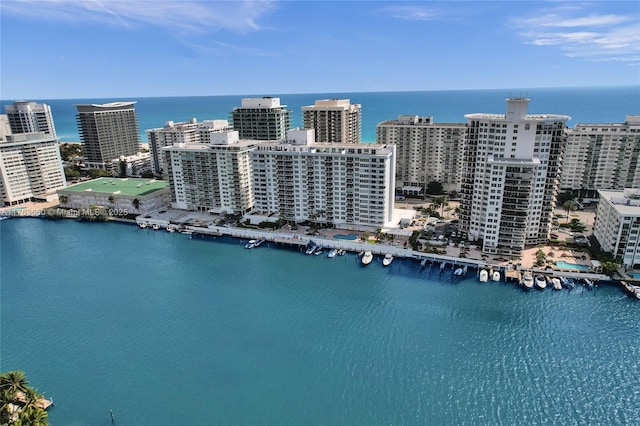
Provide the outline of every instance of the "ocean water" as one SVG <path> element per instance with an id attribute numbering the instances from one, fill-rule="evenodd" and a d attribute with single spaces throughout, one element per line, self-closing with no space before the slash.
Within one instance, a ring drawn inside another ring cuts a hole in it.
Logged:
<path id="1" fill-rule="evenodd" d="M 327 259 L 267 245 L 248 251 L 240 239 L 190 240 L 183 235 L 140 229 L 132 225 L 27 219 L 1 220 L 1 347 L 0 370 L 23 369 L 31 384 L 55 399 L 49 414 L 52 425 L 111 425 L 110 409 L 119 425 L 255 425 L 522 424 L 640 424 L 640 330 L 640 304 L 617 287 L 602 285 L 595 291 L 525 291 L 504 283 L 480 284 L 473 276 L 453 285 L 449 270 L 440 276 L 438 268 L 421 270 L 415 261 L 395 260 L 389 268 L 383 268 L 379 258 L 366 268 L 357 264 L 355 255 Z"/>
<path id="2" fill-rule="evenodd" d="M 426 116 L 433 116 L 435 122 L 446 123 L 466 122 L 464 114 L 482 112 L 491 113 L 504 113 L 506 109 L 505 99 L 512 96 L 524 96 L 530 98 L 529 113 L 544 113 L 568 115 L 572 118 L 567 123 L 571 127 L 578 123 L 617 123 L 624 122 L 626 115 L 640 115 L 640 86 L 630 87 L 497 89 L 491 90 L 453 90 L 431 91 L 299 94 L 254 94 L 231 96 L 219 96 L 87 99 L 29 99 L 51 105 L 57 133 L 62 142 L 79 142 L 75 103 L 101 103 L 117 101 L 137 101 L 136 108 L 138 115 L 142 143 L 147 141 L 145 130 L 164 126 L 167 120 L 178 122 L 196 118 L 200 121 L 207 119 L 230 119 L 230 114 L 234 107 L 240 106 L 242 97 L 277 96 L 292 112 L 292 123 L 294 127 L 302 126 L 301 106 L 314 105 L 315 100 L 330 98 L 347 98 L 362 105 L 362 141 L 374 142 L 376 138 L 376 125 L 383 121 L 395 119 L 404 114 Z M 4 112 L 4 105 L 14 100 L 1 100 L 0 107 Z"/>

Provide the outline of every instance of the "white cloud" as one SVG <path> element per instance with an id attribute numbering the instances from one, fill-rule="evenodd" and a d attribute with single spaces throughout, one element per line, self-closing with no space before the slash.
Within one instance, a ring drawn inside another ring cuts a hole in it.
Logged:
<path id="1" fill-rule="evenodd" d="M 49 20 L 59 20 L 79 22 L 100 22 L 116 26 L 131 28 L 141 23 L 148 24 L 169 29 L 191 32 L 207 32 L 224 29 L 243 33 L 259 30 L 258 20 L 267 13 L 274 9 L 274 3 L 269 0 L 245 1 L 217 1 L 113 0 L 106 1 L 96 0 L 3 0 L 0 6 L 1 13 L 30 19 Z"/>
<path id="2" fill-rule="evenodd" d="M 516 18 L 511 21 L 512 26 L 517 28 L 526 43 L 541 46 L 555 46 L 560 48 L 567 57 L 582 58 L 594 61 L 605 61 L 638 62 L 640 57 L 640 20 L 637 15 L 584 13 L 580 7 L 569 8 L 563 7 L 535 17 Z"/>
<path id="3" fill-rule="evenodd" d="M 395 7 L 389 7 L 384 9 L 385 13 L 389 14 L 391 17 L 399 19 L 412 20 L 427 21 L 436 19 L 439 15 L 431 9 L 423 6 L 397 6 Z"/>

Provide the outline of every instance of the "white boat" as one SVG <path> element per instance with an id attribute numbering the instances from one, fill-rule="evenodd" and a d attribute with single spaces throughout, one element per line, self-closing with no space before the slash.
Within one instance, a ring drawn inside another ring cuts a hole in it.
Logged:
<path id="1" fill-rule="evenodd" d="M 148 224 L 145 222 L 141 222 L 140 224 L 139 222 L 139 227 L 145 229 L 143 228 L 147 228 Z"/>
<path id="2" fill-rule="evenodd" d="M 420 264 L 421 268 L 427 267 L 426 266 L 427 260 L 425 257 L 421 262 Z"/>
<path id="3" fill-rule="evenodd" d="M 499 281 L 500 281 L 500 272 L 498 271 L 494 271 L 492 274 L 492 281 L 496 282 Z"/>
<path id="4" fill-rule="evenodd" d="M 159 229 L 159 225 L 157 224 L 153 224 L 152 226 L 153 230 L 157 230 Z"/>
<path id="5" fill-rule="evenodd" d="M 256 247 L 256 244 L 258 240 L 253 239 L 249 241 L 245 246 L 246 249 L 250 249 Z"/>
<path id="6" fill-rule="evenodd" d="M 394 258 L 390 253 L 387 253 L 384 257 L 382 262 L 383 264 L 383 266 L 389 266 L 392 262 Z"/>
<path id="7" fill-rule="evenodd" d="M 315 244 L 308 246 L 305 253 L 308 255 L 314 254 L 313 253 L 317 247 Z"/>
<path id="8" fill-rule="evenodd" d="M 335 248 L 331 250 L 327 255 L 328 258 L 334 258 L 337 254 L 338 253 L 337 248 L 336 250 Z"/>
<path id="9" fill-rule="evenodd" d="M 373 255 L 370 251 L 366 251 L 363 255 L 361 259 L 362 266 L 363 265 L 367 265 L 371 263 L 373 259 Z"/>
<path id="10" fill-rule="evenodd" d="M 342 256 L 346 254 L 346 250 L 341 248 L 341 249 L 338 250 L 337 253 L 338 256 Z"/>
<path id="11" fill-rule="evenodd" d="M 483 283 L 488 281 L 488 271 L 487 271 L 483 269 L 480 271 L 479 278 L 480 282 L 484 282 Z"/>
<path id="12" fill-rule="evenodd" d="M 551 279 L 554 290 L 558 290 L 562 289 L 562 284 L 559 278 L 554 277 L 554 278 Z"/>
<path id="13" fill-rule="evenodd" d="M 463 268 L 458 268 L 454 271 L 454 275 L 457 276 L 462 276 L 463 272 Z"/>
<path id="14" fill-rule="evenodd" d="M 170 226 L 166 228 L 167 232 L 171 233 L 175 232 L 175 228 L 174 227 L 170 227 Z"/>
<path id="15" fill-rule="evenodd" d="M 317 246 L 317 247 L 313 254 L 317 256 L 322 254 L 323 252 L 322 246 Z"/>
<path id="16" fill-rule="evenodd" d="M 534 280 L 532 276 L 530 271 L 525 271 L 523 275 L 523 279 L 522 283 L 525 288 L 529 289 L 533 288 L 534 284 Z"/>
<path id="17" fill-rule="evenodd" d="M 267 240 L 264 238 L 260 238 L 262 239 L 257 240 L 254 246 L 257 247 L 259 246 Z"/>
<path id="18" fill-rule="evenodd" d="M 635 291 L 635 296 L 639 301 L 640 299 L 640 288 L 637 288 Z"/>
<path id="19" fill-rule="evenodd" d="M 541 275 L 536 275 L 535 280 L 535 282 L 536 286 L 540 289 L 544 289 L 547 287 L 547 283 L 545 278 Z"/>

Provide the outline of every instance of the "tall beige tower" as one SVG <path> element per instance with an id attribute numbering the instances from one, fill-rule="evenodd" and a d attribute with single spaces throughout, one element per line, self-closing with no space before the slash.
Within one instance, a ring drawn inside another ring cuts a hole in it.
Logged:
<path id="1" fill-rule="evenodd" d="M 326 99 L 324 100 L 317 100 L 313 106 L 306 106 L 302 107 L 303 115 L 303 128 L 315 129 L 315 138 L 317 142 L 336 143 L 361 143 L 361 104 L 351 104 L 349 99 Z"/>

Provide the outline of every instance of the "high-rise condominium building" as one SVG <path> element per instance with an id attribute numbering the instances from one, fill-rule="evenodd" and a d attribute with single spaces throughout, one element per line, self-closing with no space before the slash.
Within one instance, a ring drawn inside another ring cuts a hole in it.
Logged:
<path id="1" fill-rule="evenodd" d="M 12 134 L 8 119 L 8 116 L 5 114 L 0 114 L 0 142 L 5 141 L 6 141 L 7 137 L 8 136 Z"/>
<path id="2" fill-rule="evenodd" d="M 559 164 L 564 141 L 565 122 L 571 117 L 563 115 L 545 114 L 527 115 L 529 99 L 519 97 L 507 99 L 507 114 L 466 114 L 467 128 L 461 190 L 460 219 L 460 228 L 470 241 L 481 241 L 483 252 L 519 257 L 526 245 L 536 245 L 545 242 L 548 237 L 559 177 Z"/>
<path id="3" fill-rule="evenodd" d="M 0 199 L 6 207 L 37 200 L 45 200 L 50 201 L 55 199 L 56 190 L 66 187 L 66 182 L 59 150 L 57 137 L 40 132 L 8 135 L 6 141 L 0 142 Z"/>
<path id="4" fill-rule="evenodd" d="M 239 132 L 240 139 L 247 140 L 280 141 L 285 139 L 287 130 L 291 128 L 291 111 L 286 109 L 286 105 L 280 105 L 280 99 L 272 97 L 264 97 L 262 98 L 243 98 L 241 101 L 241 107 L 234 108 L 231 114 L 232 118 L 233 129 Z"/>
<path id="5" fill-rule="evenodd" d="M 161 149 L 172 196 L 172 203 L 175 208 L 197 211 L 208 211 L 219 214 L 243 214 L 252 208 L 251 168 L 250 153 L 256 142 L 239 140 L 237 130 L 219 133 L 213 133 L 209 143 L 182 143 L 165 147 Z"/>
<path id="6" fill-rule="evenodd" d="M 436 181 L 441 183 L 445 191 L 460 191 L 463 162 L 463 153 L 466 127 L 466 123 L 433 123 L 433 118 L 407 115 L 400 115 L 397 120 L 390 120 L 378 124 L 376 131 L 377 144 L 396 144 L 396 184 L 407 193 L 422 193 L 430 182 Z"/>
<path id="7" fill-rule="evenodd" d="M 227 120 L 206 120 L 199 122 L 193 117 L 189 122 L 179 122 L 167 121 L 164 127 L 146 130 L 151 157 L 152 171 L 158 175 L 163 175 L 165 168 L 163 162 L 162 148 L 178 144 L 208 143 L 211 139 L 211 134 L 232 130 Z"/>
<path id="8" fill-rule="evenodd" d="M 140 151 L 140 143 L 137 116 L 134 106 L 135 102 L 115 102 L 104 104 L 81 104 L 75 105 L 77 109 L 77 120 L 85 157 L 85 164 L 91 168 L 109 169 L 113 159 L 135 155 Z"/>
<path id="9" fill-rule="evenodd" d="M 360 144 L 315 143 L 312 129 L 290 130 L 287 142 L 259 143 L 252 152 L 254 211 L 288 220 L 299 221 L 311 220 L 319 222 L 331 223 L 337 226 L 347 224 L 369 229 L 383 227 L 391 222 L 394 203 L 394 179 L 395 149 L 394 145 Z"/>
<path id="10" fill-rule="evenodd" d="M 640 188 L 628 188 L 620 191 L 608 190 L 598 190 L 599 199 L 593 231 L 594 236 L 600 245 L 602 250 L 613 255 L 614 258 L 620 260 L 625 267 L 637 269 L 640 265 Z"/>
<path id="11" fill-rule="evenodd" d="M 350 99 L 326 99 L 324 100 L 317 100 L 313 106 L 303 106 L 303 128 L 315 129 L 315 138 L 316 142 L 337 143 L 361 143 L 361 104 L 350 104 Z"/>
<path id="12" fill-rule="evenodd" d="M 627 188 L 640 188 L 640 116 L 627 116 L 625 123 L 603 124 L 578 124 L 572 129 L 567 129 L 567 141 L 563 159 L 563 163 L 560 184 L 561 190 L 585 189 L 589 190 L 606 189 L 620 190 Z"/>
<path id="13" fill-rule="evenodd" d="M 7 114 L 11 130 L 13 134 L 24 133 L 42 132 L 55 137 L 56 133 L 51 111 L 50 106 L 46 104 L 29 101 L 14 101 L 12 105 L 6 105 L 5 110 Z"/>

